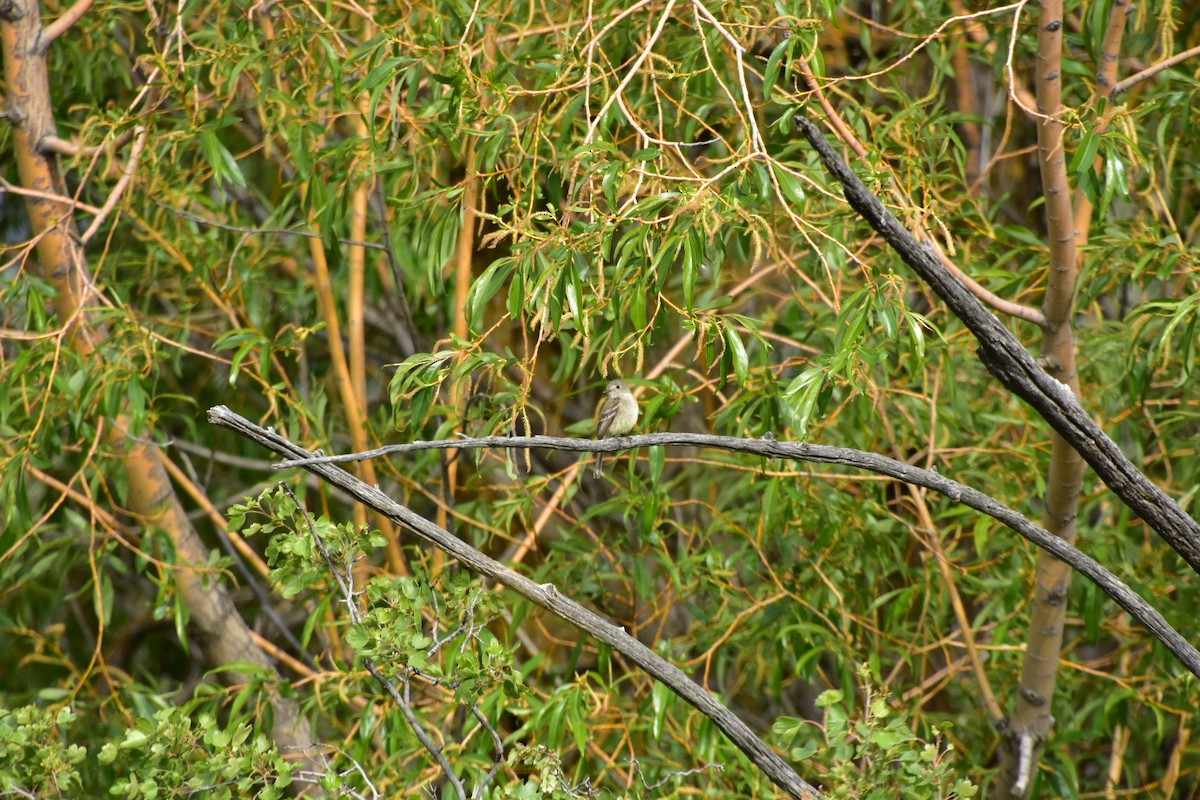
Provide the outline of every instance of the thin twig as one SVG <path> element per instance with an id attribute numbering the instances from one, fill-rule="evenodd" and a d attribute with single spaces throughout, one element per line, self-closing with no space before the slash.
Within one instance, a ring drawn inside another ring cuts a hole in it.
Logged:
<path id="1" fill-rule="evenodd" d="M 439 765 L 461 800 L 466 800 L 467 795 L 461 780 L 454 771 L 442 750 L 431 740 L 412 710 L 408 675 L 403 674 L 404 690 L 402 695 L 396 686 L 377 666 L 371 658 L 363 657 L 363 663 L 372 676 L 383 685 L 395 702 L 419 741 Z M 331 554 L 317 530 L 310 514 L 288 484 L 280 483 L 281 487 L 291 498 L 305 518 L 311 535 L 342 595 L 352 622 L 357 625 L 362 623 L 362 616 L 355 599 L 353 585 L 354 575 L 353 570 L 343 570 L 336 565 Z"/>
<path id="2" fill-rule="evenodd" d="M 80 236 L 80 241 L 85 244 L 92 238 L 119 202 L 135 173 L 139 159 L 145 147 L 148 136 L 148 128 L 138 126 L 135 130 L 135 140 L 121 177 L 105 202 L 93 219 L 87 230 Z"/>
<path id="3" fill-rule="evenodd" d="M 99 144 L 85 147 L 71 141 L 63 139 L 57 136 L 45 136 L 38 143 L 40 150 L 44 153 L 55 153 L 72 157 L 79 156 L 90 158 L 109 150 L 122 147 L 130 141 L 136 133 L 138 129 L 129 129 L 109 141 L 105 141 Z"/>
<path id="4" fill-rule="evenodd" d="M 584 141 L 585 145 L 593 142 L 597 128 L 604 116 L 618 97 L 628 86 L 636 76 L 641 66 L 649 56 L 654 45 L 662 33 L 670 17 L 676 0 L 669 0 L 668 4 L 662 14 L 657 27 L 649 40 L 618 86 L 605 102 L 599 111 L 591 121 Z"/>
<path id="5" fill-rule="evenodd" d="M 473 704 L 470 710 L 476 719 L 487 731 L 491 737 L 496 753 L 492 766 L 487 774 L 476 787 L 473 797 L 480 798 L 497 773 L 500 765 L 504 758 L 504 748 L 502 739 L 477 705 Z"/>
<path id="6" fill-rule="evenodd" d="M 236 233 L 264 235 L 296 236 L 313 239 L 321 239 L 321 234 L 310 231 L 284 228 L 272 228 L 240 226 L 209 219 L 188 211 L 177 208 L 161 201 L 154 200 L 158 206 L 189 221 L 202 225 Z M 388 250 L 388 245 L 375 242 L 360 241 L 347 238 L 339 238 L 338 242 L 345 245 L 380 250 Z M 76 204 L 80 207 L 87 209 L 81 204 Z"/>
<path id="7" fill-rule="evenodd" d="M 39 41 L 39 45 L 43 53 L 58 38 L 78 22 L 91 6 L 95 0 L 77 0 L 77 2 L 61 16 L 52 23 L 45 27 Z"/>
<path id="8" fill-rule="evenodd" d="M 1136 73 L 1117 83 L 1113 88 L 1109 96 L 1114 96 L 1127 90 L 1135 85 L 1152 77 L 1158 73 L 1200 54 L 1200 46 L 1196 46 L 1154 64 Z"/>
<path id="9" fill-rule="evenodd" d="M 78 209 L 94 215 L 99 214 L 101 209 L 66 196 L 55 193 L 30 189 L 13 184 L 0 177 L 0 188 L 7 192 L 17 195 L 41 199 L 67 206 L 73 209 Z"/>

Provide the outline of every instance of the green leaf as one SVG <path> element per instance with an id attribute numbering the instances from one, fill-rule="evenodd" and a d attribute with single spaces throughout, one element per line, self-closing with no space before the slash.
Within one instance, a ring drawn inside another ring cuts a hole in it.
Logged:
<path id="1" fill-rule="evenodd" d="M 113 588 L 111 574 L 106 571 L 100 574 L 100 584 L 95 601 L 97 616 L 107 628 L 111 625 L 115 593 Z"/>
<path id="2" fill-rule="evenodd" d="M 807 434 L 808 426 L 826 384 L 827 373 L 825 369 L 818 367 L 810 367 L 793 379 L 784 392 L 784 397 L 789 403 L 792 418 L 791 424 L 802 438 Z"/>
<path id="3" fill-rule="evenodd" d="M 1128 179 L 1126 173 L 1126 168 L 1122 159 L 1119 154 L 1114 152 L 1107 157 L 1107 163 L 1113 164 L 1114 182 L 1117 191 L 1121 196 L 1124 201 L 1129 202 L 1131 198 L 1128 185 Z"/>
<path id="4" fill-rule="evenodd" d="M 135 750 L 143 748 L 146 744 L 150 742 L 150 736 L 145 732 L 135 729 L 129 729 L 119 746 L 120 750 Z"/>
<path id="5" fill-rule="evenodd" d="M 651 479 L 654 484 L 660 484 L 664 471 L 666 460 L 666 453 L 664 447 L 655 445 L 649 448 L 648 458 L 649 474 Z"/>
<path id="6" fill-rule="evenodd" d="M 202 151 L 207 162 L 212 169 L 214 177 L 219 181 L 227 181 L 241 188 L 246 188 L 247 182 L 235 158 L 219 139 L 215 130 L 202 130 L 199 137 Z"/>
<path id="7" fill-rule="evenodd" d="M 700 269 L 703 267 L 704 255 L 702 245 L 698 245 L 695 236 L 689 235 L 683 239 L 684 256 L 683 261 L 683 280 L 684 306 L 686 310 L 690 311 L 694 309 L 696 284 Z"/>
<path id="8" fill-rule="evenodd" d="M 563 276 L 564 294 L 577 328 L 580 324 L 581 314 L 581 300 L 580 277 L 572 261 L 568 260 Z"/>
<path id="9" fill-rule="evenodd" d="M 355 625 L 350 628 L 346 631 L 346 641 L 348 645 L 356 650 L 362 650 L 367 648 L 371 643 L 371 637 L 368 631 L 362 626 Z"/>
<path id="10" fill-rule="evenodd" d="M 732 356 L 734 370 L 740 385 L 744 385 L 748 377 L 748 358 L 746 349 L 733 325 L 726 323 L 723 329 L 723 334 Z"/>
<path id="11" fill-rule="evenodd" d="M 478 279 L 473 282 L 468 295 L 469 318 L 472 329 L 479 330 L 483 327 L 483 319 L 487 304 L 491 300 L 512 274 L 514 267 L 514 260 L 510 258 L 501 258 L 491 264 Z"/>
<path id="12" fill-rule="evenodd" d="M 908 327 L 911 341 L 918 359 L 924 360 L 926 350 L 924 328 L 926 321 L 922 315 L 907 311 L 904 315 L 904 319 Z"/>
<path id="13" fill-rule="evenodd" d="M 781 166 L 775 165 L 773 172 L 785 199 L 798 205 L 802 205 L 806 199 L 806 194 L 800 180 L 789 171 Z"/>
<path id="14" fill-rule="evenodd" d="M 1107 211 L 1117 187 L 1117 182 L 1115 161 L 1111 159 L 1106 159 L 1104 163 L 1104 172 L 1103 187 L 1097 211 L 1098 218 L 1102 220 L 1106 217 Z"/>
<path id="15" fill-rule="evenodd" d="M 777 81 L 786 56 L 790 54 L 797 40 L 793 35 L 783 39 L 773 50 L 764 69 L 762 95 L 769 98 Z"/>
<path id="16" fill-rule="evenodd" d="M 1078 174 L 1084 171 L 1094 172 L 1094 163 L 1101 141 L 1101 137 L 1093 131 L 1088 131 L 1083 137 L 1080 146 L 1076 151 L 1070 164 L 1069 171 L 1074 174 Z"/>
<path id="17" fill-rule="evenodd" d="M 647 296 L 645 291 L 638 287 L 632 287 L 629 292 L 632 296 L 630 302 L 630 315 L 633 326 L 638 329 L 645 329 L 648 323 L 647 308 Z"/>

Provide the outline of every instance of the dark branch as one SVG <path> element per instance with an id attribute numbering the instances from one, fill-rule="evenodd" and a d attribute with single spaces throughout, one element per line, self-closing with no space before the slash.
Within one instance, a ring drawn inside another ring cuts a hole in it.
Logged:
<path id="1" fill-rule="evenodd" d="M 682 671 L 603 616 L 564 596 L 551 584 L 540 585 L 494 560 L 360 480 L 333 464 L 308 462 L 305 468 L 344 491 L 356 500 L 384 515 L 458 560 L 471 570 L 501 584 L 540 607 L 567 621 L 610 646 L 657 679 L 712 720 L 774 783 L 794 798 L 810 800 L 821 797 L 817 790 L 802 779 L 789 764 L 755 735 L 753 731 Z M 313 455 L 272 430 L 261 428 L 223 406 L 209 409 L 208 421 L 232 430 L 287 458 L 311 459 Z M 464 447 L 464 442 L 440 443 L 450 447 Z"/>
<path id="2" fill-rule="evenodd" d="M 978 355 L 989 371 L 1005 387 L 1026 401 L 1079 453 L 1113 491 L 1183 557 L 1194 570 L 1200 573 L 1200 525 L 1129 461 L 1086 412 L 1069 389 L 1042 369 L 1015 336 L 964 286 L 943 267 L 931 251 L 916 240 L 842 160 L 813 123 L 797 115 L 796 125 L 820 156 L 828 171 L 841 183 L 848 201 L 971 331 L 979 342 Z"/>

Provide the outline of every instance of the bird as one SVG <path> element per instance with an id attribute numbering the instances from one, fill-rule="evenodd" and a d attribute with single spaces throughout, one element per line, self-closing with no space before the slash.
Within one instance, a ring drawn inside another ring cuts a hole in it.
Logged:
<path id="1" fill-rule="evenodd" d="M 604 391 L 604 398 L 599 407 L 596 422 L 596 439 L 613 438 L 623 436 L 633 429 L 639 419 L 639 405 L 628 385 L 622 380 L 617 379 L 608 383 Z M 598 479 L 602 476 L 601 467 L 604 453 L 598 453 L 593 473 L 594 477 Z"/>

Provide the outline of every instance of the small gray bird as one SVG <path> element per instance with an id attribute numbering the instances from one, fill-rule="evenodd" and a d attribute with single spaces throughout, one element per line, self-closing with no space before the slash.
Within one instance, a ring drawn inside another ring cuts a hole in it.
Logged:
<path id="1" fill-rule="evenodd" d="M 599 406 L 596 421 L 596 439 L 621 437 L 630 432 L 637 423 L 639 416 L 639 407 L 637 401 L 627 384 L 622 380 L 615 380 L 608 383 L 604 391 L 604 398 Z M 593 476 L 598 479 L 602 476 L 601 470 L 603 453 L 597 453 Z"/>

